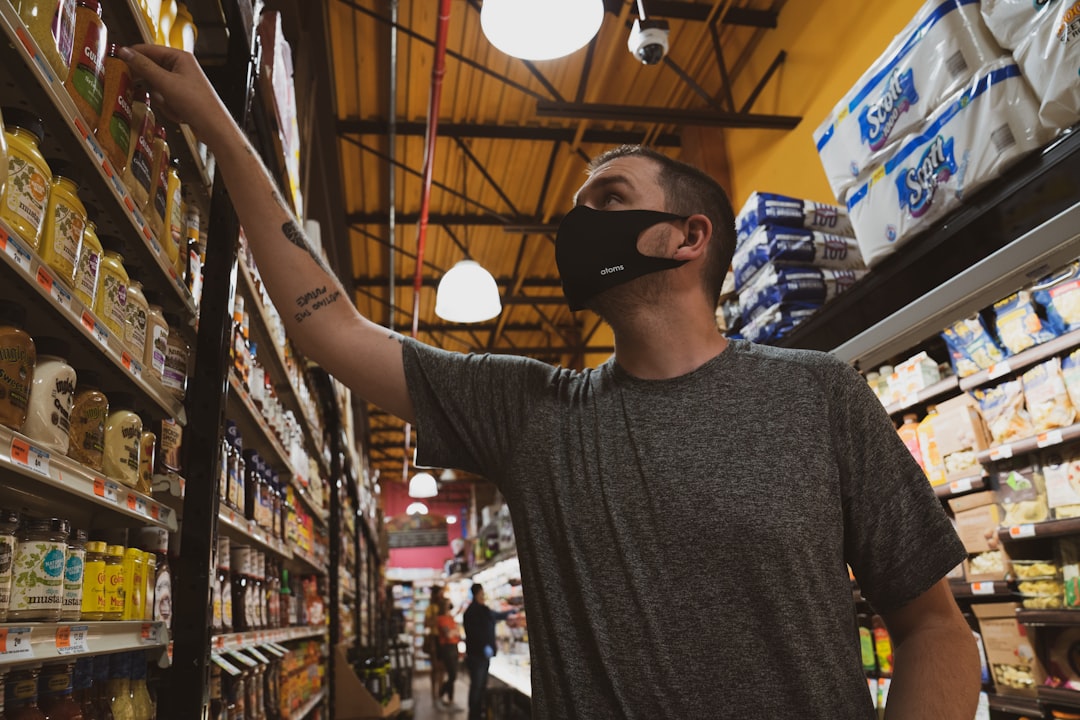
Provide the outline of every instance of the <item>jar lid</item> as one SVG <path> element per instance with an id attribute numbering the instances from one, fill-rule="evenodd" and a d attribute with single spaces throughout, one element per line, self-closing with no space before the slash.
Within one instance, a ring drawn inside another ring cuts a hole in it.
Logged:
<path id="1" fill-rule="evenodd" d="M 125 549 L 124 555 L 126 559 L 129 558 L 141 562 L 143 557 L 143 551 L 134 547 L 130 547 Z"/>
<path id="2" fill-rule="evenodd" d="M 70 544 L 86 544 L 88 539 L 88 532 L 83 529 L 75 529 L 71 531 L 68 540 Z"/>
<path id="3" fill-rule="evenodd" d="M 55 183 L 62 179 L 66 179 L 78 188 L 79 184 L 73 177 L 75 173 L 72 170 L 72 163 L 66 158 L 55 156 L 45 158 L 48 165 L 53 176 L 53 182 Z"/>
<path id="4" fill-rule="evenodd" d="M 103 541 L 97 540 L 93 540 L 86 543 L 86 551 L 89 553 L 105 554 L 108 545 Z"/>
<path id="5" fill-rule="evenodd" d="M 100 16 L 102 11 L 100 4 L 97 0 L 77 0 L 76 5 L 90 9 L 96 13 Z"/>
<path id="6" fill-rule="evenodd" d="M 6 508 L 0 508 L 0 523 L 9 524 L 16 524 L 19 522 L 20 516 L 19 512 L 15 510 Z"/>
<path id="7" fill-rule="evenodd" d="M 26 312 L 25 307 L 21 304 L 6 300 L 0 300 L 0 324 L 7 324 L 21 329 L 25 326 Z"/>
<path id="8" fill-rule="evenodd" d="M 123 557 L 125 551 L 125 547 L 121 545 L 109 545 L 106 549 L 106 555 L 113 557 Z"/>
<path id="9" fill-rule="evenodd" d="M 48 336 L 40 336 L 34 338 L 35 347 L 38 357 L 46 356 L 50 356 L 62 359 L 66 358 L 70 350 L 70 344 L 66 341 L 60 338 Z"/>
<path id="10" fill-rule="evenodd" d="M 135 398 L 133 394 L 126 392 L 112 392 L 108 394 L 110 405 L 110 410 L 114 411 L 122 409 L 133 410 L 135 406 Z"/>
<path id="11" fill-rule="evenodd" d="M 30 532 L 47 532 L 68 535 L 70 532 L 70 520 L 59 518 L 39 518 L 23 517 L 23 531 Z"/>
<path id="12" fill-rule="evenodd" d="M 100 377 L 96 371 L 84 369 L 76 369 L 77 381 L 77 389 L 100 389 Z"/>
<path id="13" fill-rule="evenodd" d="M 3 116 L 5 127 L 10 126 L 21 128 L 33 134 L 37 137 L 39 144 L 44 142 L 45 131 L 43 122 L 40 116 L 33 112 L 14 107 L 5 107 L 0 110 Z"/>

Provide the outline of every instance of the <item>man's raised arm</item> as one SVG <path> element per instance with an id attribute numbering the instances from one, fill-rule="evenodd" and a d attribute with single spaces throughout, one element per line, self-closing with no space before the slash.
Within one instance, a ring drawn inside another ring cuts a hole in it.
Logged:
<path id="1" fill-rule="evenodd" d="M 262 162 L 213 89 L 193 55 L 160 46 L 138 45 L 120 51 L 135 73 L 151 87 L 157 108 L 176 121 L 188 124 L 213 153 L 267 289 L 282 316 L 288 334 L 307 355 L 365 399 L 410 422 L 414 413 L 405 382 L 399 337 L 360 315 L 348 294 L 310 246 L 294 214 L 286 206 Z"/>

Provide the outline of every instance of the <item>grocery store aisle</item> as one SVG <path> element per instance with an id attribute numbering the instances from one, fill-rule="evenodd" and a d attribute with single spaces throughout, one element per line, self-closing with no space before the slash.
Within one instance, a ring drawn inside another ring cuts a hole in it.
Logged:
<path id="1" fill-rule="evenodd" d="M 430 677 L 427 673 L 414 675 L 413 688 L 413 697 L 415 701 L 413 716 L 413 720 L 446 720 L 453 718 L 463 720 L 467 717 L 468 679 L 460 674 L 455 685 L 455 704 L 461 707 L 461 711 L 455 712 L 439 709 L 434 706 L 431 698 Z"/>

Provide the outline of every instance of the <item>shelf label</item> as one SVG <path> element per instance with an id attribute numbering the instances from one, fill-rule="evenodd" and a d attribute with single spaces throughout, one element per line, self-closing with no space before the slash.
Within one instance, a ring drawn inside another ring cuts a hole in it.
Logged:
<path id="1" fill-rule="evenodd" d="M 259 663 L 239 650 L 230 650 L 228 653 L 230 656 L 251 668 L 256 667 Z"/>
<path id="2" fill-rule="evenodd" d="M 80 117 L 76 116 L 74 120 L 76 127 L 79 133 L 84 140 L 89 136 L 89 132 L 86 126 Z"/>
<path id="3" fill-rule="evenodd" d="M 1009 534 L 1012 539 L 1018 539 L 1034 537 L 1036 533 L 1035 525 L 1031 523 L 1011 526 L 1009 529 Z"/>
<path id="4" fill-rule="evenodd" d="M 49 453 L 35 447 L 18 437 L 12 437 L 10 455 L 15 464 L 45 477 L 49 477 Z"/>
<path id="5" fill-rule="evenodd" d="M 153 520 L 158 521 L 160 515 L 159 506 L 155 503 L 150 506 L 150 515 Z"/>
<path id="6" fill-rule="evenodd" d="M 1063 437 L 1060 428 L 1055 430 L 1041 434 L 1037 438 L 1037 444 L 1038 448 L 1043 448 L 1063 443 Z"/>
<path id="7" fill-rule="evenodd" d="M 1012 370 L 1007 360 L 992 365 L 987 371 L 988 375 L 988 380 L 992 380 L 1007 374 L 1009 374 Z"/>
<path id="8" fill-rule="evenodd" d="M 39 266 L 37 273 L 37 280 L 40 286 L 44 289 L 60 308 L 66 311 L 70 310 L 72 297 L 71 293 L 66 290 L 59 282 L 55 282 L 53 277 L 44 266 Z"/>
<path id="9" fill-rule="evenodd" d="M 159 644 L 158 627 L 155 623 L 143 623 L 141 627 L 140 638 L 140 642 L 147 644 Z"/>
<path id="10" fill-rule="evenodd" d="M 211 653 L 211 661 L 217 665 L 232 676 L 237 676 L 242 674 L 241 670 L 227 660 L 216 653 Z"/>
<path id="11" fill-rule="evenodd" d="M 973 489 L 973 481 L 970 477 L 965 479 L 957 480 L 950 483 L 949 487 L 950 493 L 957 494 L 967 492 Z"/>
<path id="12" fill-rule="evenodd" d="M 109 334 L 103 323 L 96 320 L 88 311 L 84 310 L 81 319 L 83 326 L 92 333 L 97 340 L 103 345 L 108 347 L 108 342 Z"/>
<path id="13" fill-rule="evenodd" d="M 271 661 L 256 647 L 253 646 L 245 648 L 245 651 L 261 663 L 267 664 Z"/>
<path id="14" fill-rule="evenodd" d="M 88 634 L 88 626 L 84 625 L 72 626 L 68 626 L 64 625 L 57 628 L 55 638 L 55 643 L 57 651 L 61 655 L 84 654 L 89 652 L 87 640 Z"/>
<path id="15" fill-rule="evenodd" d="M 141 497 L 135 497 L 135 511 L 139 514 L 145 517 L 150 517 L 149 509 L 147 500 Z"/>
<path id="16" fill-rule="evenodd" d="M 169 508 L 164 506 L 156 505 L 157 512 L 159 517 L 158 518 L 160 522 L 167 523 L 171 515 L 172 510 Z"/>
<path id="17" fill-rule="evenodd" d="M 272 643 L 266 643 L 261 646 L 263 650 L 264 650 L 277 657 L 283 657 L 285 653 L 276 648 Z"/>
<path id="18" fill-rule="evenodd" d="M 996 461 L 1013 457 L 1013 452 L 1012 445 L 1002 445 L 991 450 L 990 455 L 991 461 Z"/>
<path id="19" fill-rule="evenodd" d="M 94 478 L 94 494 L 113 504 L 117 504 L 120 487 L 116 484 L 110 481 L 105 480 L 98 478 Z"/>
<path id="20" fill-rule="evenodd" d="M 1 243 L 4 252 L 14 263 L 18 268 L 24 272 L 29 272 L 31 265 L 31 255 L 13 238 L 5 234 Z"/>
<path id="21" fill-rule="evenodd" d="M 86 141 L 88 146 L 94 155 L 103 166 L 104 164 L 105 158 L 104 152 L 94 138 L 88 133 L 84 138 Z M 110 177 L 112 173 L 108 173 Z"/>
<path id="22" fill-rule="evenodd" d="M 31 627 L 7 627 L 0 629 L 0 659 L 9 660 L 16 658 L 30 658 L 34 657 L 31 641 Z"/>
<path id="23" fill-rule="evenodd" d="M 142 379 L 142 365 L 130 355 L 126 350 L 122 352 L 121 357 L 122 364 L 135 378 Z"/>
<path id="24" fill-rule="evenodd" d="M 971 584 L 971 590 L 972 594 L 977 596 L 986 595 L 991 595 L 995 593 L 994 582 L 977 582 Z"/>
<path id="25" fill-rule="evenodd" d="M 919 400 L 918 393 L 912 393 L 903 397 L 900 401 L 900 406 L 906 409 L 918 404 Z"/>

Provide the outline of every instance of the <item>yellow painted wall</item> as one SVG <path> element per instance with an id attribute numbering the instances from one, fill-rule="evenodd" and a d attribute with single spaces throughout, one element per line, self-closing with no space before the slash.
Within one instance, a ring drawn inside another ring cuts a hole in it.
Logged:
<path id="1" fill-rule="evenodd" d="M 735 105 L 740 107 L 781 49 L 788 51 L 786 63 L 778 70 L 752 108 L 752 112 L 803 116 L 802 122 L 793 130 L 725 130 L 725 136 L 730 166 L 732 200 L 737 211 L 752 191 L 768 191 L 822 201 L 834 201 L 814 145 L 813 134 L 824 118 L 916 13 L 923 0 L 879 0 L 860 2 L 845 0 L 788 0 L 779 14 L 778 28 L 767 32 L 734 86 Z"/>

